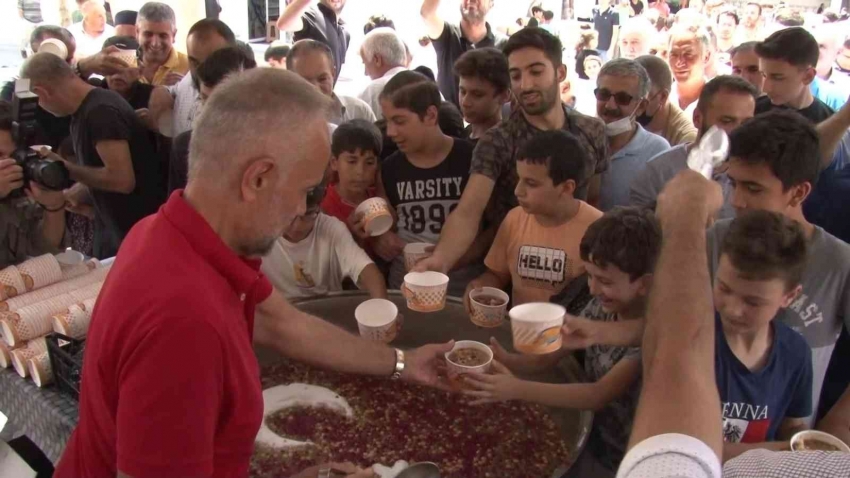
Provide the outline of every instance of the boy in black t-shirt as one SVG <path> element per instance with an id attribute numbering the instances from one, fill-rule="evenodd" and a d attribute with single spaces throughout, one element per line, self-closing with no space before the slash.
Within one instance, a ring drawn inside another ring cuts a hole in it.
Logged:
<path id="1" fill-rule="evenodd" d="M 475 142 L 487 131 L 501 122 L 502 118 L 502 106 L 509 101 L 510 85 L 509 67 L 506 56 L 494 48 L 484 48 L 467 51 L 454 63 L 454 73 L 459 79 L 459 88 L 458 103 L 464 118 L 469 124 L 466 130 L 466 137 Z"/>
<path id="2" fill-rule="evenodd" d="M 468 180 L 473 147 L 471 143 L 448 136 L 441 131 L 439 123 L 440 95 L 437 85 L 419 73 L 407 71 L 398 74 L 386 85 L 380 97 L 381 108 L 387 121 L 387 136 L 397 144 L 398 150 L 383 161 L 378 194 L 385 197 L 398 216 L 395 232 L 388 232 L 375 240 L 375 252 L 384 259 L 392 262 L 389 279 L 390 288 L 399 288 L 405 273 L 403 249 L 407 243 L 437 243 L 446 220 L 457 205 Z M 468 281 L 480 274 L 480 262 L 485 250 L 474 257 L 470 256 L 466 264 L 477 261 L 479 267 L 464 267 L 451 274 L 449 295 L 461 295 Z"/>
<path id="3" fill-rule="evenodd" d="M 810 86 L 817 74 L 816 70 L 819 54 L 818 41 L 802 27 L 793 27 L 777 31 L 755 47 L 756 53 L 759 57 L 762 71 L 765 78 L 763 88 L 765 95 L 756 102 L 756 115 L 781 107 L 795 110 L 814 123 L 819 123 L 831 116 L 834 112 L 830 107 L 812 95 Z"/>

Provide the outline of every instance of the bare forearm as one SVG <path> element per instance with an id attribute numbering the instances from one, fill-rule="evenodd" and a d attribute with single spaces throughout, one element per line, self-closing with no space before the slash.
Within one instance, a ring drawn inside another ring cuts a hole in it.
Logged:
<path id="1" fill-rule="evenodd" d="M 786 441 L 779 442 L 744 443 L 723 443 L 723 461 L 724 463 L 745 453 L 748 451 L 756 449 L 764 449 L 772 451 L 786 451 L 790 450 L 790 444 Z"/>
<path id="2" fill-rule="evenodd" d="M 383 276 L 380 271 L 374 263 L 371 263 L 364 268 L 361 272 L 357 282 L 357 287 L 368 292 L 371 298 L 388 298 L 387 293 L 386 284 Z"/>
<path id="3" fill-rule="evenodd" d="M 821 169 L 827 168 L 831 163 L 834 157 L 836 148 L 850 127 L 850 102 L 832 116 L 824 121 L 816 125 L 816 129 L 820 139 L 821 165 Z"/>
<path id="4" fill-rule="evenodd" d="M 382 343 L 367 341 L 325 321 L 300 311 L 281 298 L 277 297 L 265 302 L 258 307 L 255 339 L 260 343 L 273 348 L 286 357 L 314 365 L 318 367 L 342 372 L 390 377 L 395 365 L 395 354 L 393 349 Z"/>
<path id="5" fill-rule="evenodd" d="M 546 406 L 582 410 L 598 410 L 606 404 L 605 399 L 594 384 L 581 383 L 573 384 L 557 384 L 537 382 L 523 381 L 517 395 L 520 400 L 540 404 Z"/>
<path id="6" fill-rule="evenodd" d="M 475 217 L 471 214 L 458 214 L 457 209 L 455 213 L 451 214 L 446 222 L 441 234 L 441 239 L 436 247 L 435 254 L 441 257 L 449 271 L 452 269 L 475 241 L 480 224 L 480 217 Z"/>
<path id="7" fill-rule="evenodd" d="M 303 27 L 301 21 L 301 17 L 311 4 L 313 0 L 295 0 L 290 4 L 288 5 L 280 16 L 277 22 L 278 29 L 282 31 L 300 31 Z"/>
<path id="8" fill-rule="evenodd" d="M 71 179 L 92 188 L 101 190 L 128 194 L 133 191 L 135 184 L 127 180 L 116 175 L 106 167 L 95 168 L 71 163 L 66 163 L 71 175 Z"/>
<path id="9" fill-rule="evenodd" d="M 42 222 L 42 234 L 45 241 L 49 246 L 55 250 L 59 250 L 65 235 L 65 211 L 64 208 L 58 211 L 52 212 L 44 210 L 44 216 Z"/>
<path id="10" fill-rule="evenodd" d="M 604 345 L 626 347 L 640 347 L 642 342 L 645 326 L 645 320 L 627 320 L 612 322 L 595 322 L 594 325 L 597 329 L 595 335 L 597 344 Z"/>
<path id="11" fill-rule="evenodd" d="M 850 443 L 850 387 L 848 387 L 843 394 L 839 401 L 834 405 L 823 419 L 817 424 L 816 428 L 834 435 L 846 443 Z"/>
<path id="12" fill-rule="evenodd" d="M 647 438 L 664 433 L 681 433 L 698 439 L 710 446 L 720 457 L 722 452 L 721 407 L 715 381 L 714 362 L 714 326 L 709 274 L 705 257 L 706 244 L 704 228 L 706 216 L 695 213 L 678 214 L 662 223 L 664 245 L 656 268 L 655 279 L 649 301 L 646 328 L 643 341 L 644 367 L 644 383 L 630 443 L 630 447 Z"/>
<path id="13" fill-rule="evenodd" d="M 481 262 L 487 253 L 494 240 L 497 230 L 495 227 L 490 227 L 476 236 L 473 243 L 465 253 L 461 257 L 454 266 L 453 269 L 458 269 L 477 262 Z"/>

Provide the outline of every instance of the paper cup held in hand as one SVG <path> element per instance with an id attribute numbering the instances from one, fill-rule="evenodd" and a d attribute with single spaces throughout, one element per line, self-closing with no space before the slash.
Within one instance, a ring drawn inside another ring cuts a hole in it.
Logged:
<path id="1" fill-rule="evenodd" d="M 529 354 L 545 354 L 555 352 L 561 348 L 562 341 L 560 331 L 563 325 L 566 312 L 565 308 L 558 304 L 542 303 L 528 303 L 512 308 L 509 313 L 511 324 L 514 346 L 517 351 Z"/>
<path id="2" fill-rule="evenodd" d="M 360 304 L 355 311 L 355 318 L 357 321 L 360 334 L 365 339 L 387 343 L 392 342 L 396 337 L 398 330 L 397 322 L 398 316 L 398 309 L 396 305 L 389 300 L 381 299 L 370 299 Z"/>
<path id="3" fill-rule="evenodd" d="M 806 430 L 797 433 L 791 438 L 790 445 L 792 451 L 828 451 L 850 453 L 850 447 L 838 438 L 830 434 L 824 432 L 813 430 Z"/>
<path id="4" fill-rule="evenodd" d="M 417 262 L 432 255 L 432 252 L 428 249 L 434 247 L 432 244 L 426 243 L 410 243 L 405 246 L 403 251 L 404 255 L 406 272 L 410 272 Z"/>
<path id="5" fill-rule="evenodd" d="M 493 359 L 493 352 L 488 346 L 480 342 L 463 340 L 456 342 L 452 350 L 445 354 L 447 366 L 447 375 L 450 382 L 456 387 L 463 388 L 464 386 L 461 380 L 463 375 L 473 373 L 483 374 L 489 372 Z"/>
<path id="6" fill-rule="evenodd" d="M 48 145 L 33 145 L 29 147 L 31 148 L 30 149 L 36 152 L 40 152 L 41 150 L 45 148 L 49 151 L 52 151 L 52 147 Z"/>
<path id="7" fill-rule="evenodd" d="M 363 218 L 365 231 L 371 236 L 379 236 L 389 231 L 393 223 L 393 219 L 388 205 L 384 199 L 379 197 L 374 197 L 362 202 L 354 211 Z"/>
<path id="8" fill-rule="evenodd" d="M 497 327 L 502 325 L 509 300 L 508 294 L 499 289 L 491 287 L 482 287 L 470 291 L 470 300 L 472 311 L 471 321 L 476 325 L 483 327 Z"/>
<path id="9" fill-rule="evenodd" d="M 42 41 L 38 49 L 37 53 L 49 53 L 54 55 L 63 60 L 67 60 L 69 51 L 65 43 L 60 40 L 53 38 L 47 38 Z"/>
<path id="10" fill-rule="evenodd" d="M 124 61 L 129 67 L 134 68 L 138 67 L 137 51 L 133 49 L 120 49 L 118 52 L 112 53 L 112 55 Z"/>
<path id="11" fill-rule="evenodd" d="M 407 305 L 409 309 L 420 312 L 434 312 L 442 310 L 445 306 L 447 290 L 449 279 L 445 274 L 429 271 L 427 272 L 410 272 L 404 276 L 404 282 L 402 286 L 402 292 L 407 300 Z"/>

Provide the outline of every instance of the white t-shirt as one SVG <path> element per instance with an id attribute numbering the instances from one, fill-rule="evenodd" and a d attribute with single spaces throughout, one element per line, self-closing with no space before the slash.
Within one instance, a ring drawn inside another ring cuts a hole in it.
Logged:
<path id="1" fill-rule="evenodd" d="M 108 24 L 104 26 L 104 31 L 96 37 L 93 37 L 84 32 L 82 22 L 69 26 L 68 29 L 74 36 L 76 43 L 76 58 L 82 58 L 94 55 L 100 52 L 103 48 L 104 42 L 115 35 L 115 31 L 114 27 Z"/>
<path id="2" fill-rule="evenodd" d="M 263 260 L 262 271 L 276 288 L 288 298 L 312 297 L 342 290 L 342 281 L 347 277 L 356 283 L 363 269 L 373 261 L 354 240 L 344 223 L 333 217 L 320 213 L 317 217 L 313 231 L 304 239 L 297 243 L 292 243 L 281 237 L 275 243 L 272 250 Z"/>

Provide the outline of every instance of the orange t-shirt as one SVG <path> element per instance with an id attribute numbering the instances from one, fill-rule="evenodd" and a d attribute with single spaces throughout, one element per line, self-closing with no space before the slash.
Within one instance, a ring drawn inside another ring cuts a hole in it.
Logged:
<path id="1" fill-rule="evenodd" d="M 580 243 L 589 225 L 602 216 L 602 212 L 580 200 L 579 210 L 575 217 L 564 224 L 554 227 L 545 227 L 539 224 L 535 217 L 525 212 L 520 206 L 510 211 L 502 223 L 486 258 L 485 265 L 492 271 L 502 277 L 510 277 L 512 284 L 512 297 L 514 306 L 530 302 L 549 302 L 550 298 L 563 290 L 572 280 L 585 272 L 585 266 L 580 257 Z"/>

